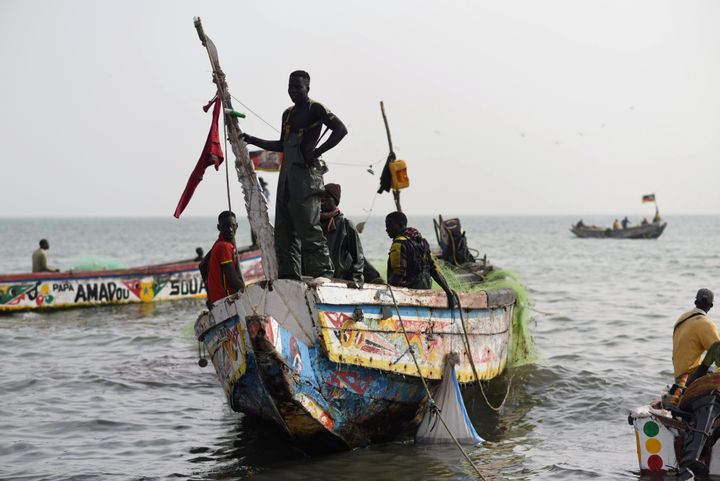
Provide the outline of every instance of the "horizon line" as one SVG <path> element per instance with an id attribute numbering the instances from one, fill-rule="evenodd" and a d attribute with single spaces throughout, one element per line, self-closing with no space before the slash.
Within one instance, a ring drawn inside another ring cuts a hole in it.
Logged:
<path id="1" fill-rule="evenodd" d="M 37 219 L 110 219 L 114 218 L 119 219 L 174 219 L 179 221 L 183 219 L 194 218 L 216 218 L 214 214 L 191 215 L 183 216 L 182 219 L 176 219 L 171 215 L 142 215 L 120 214 L 97 215 L 79 214 L 72 215 L 27 215 L 23 216 L 15 215 L 0 215 L 0 220 Z M 411 217 L 434 217 L 441 215 L 446 218 L 459 217 L 571 217 L 575 218 L 604 216 L 609 217 L 616 217 L 633 216 L 646 217 L 649 215 L 636 213 L 616 213 L 554 214 L 552 213 L 534 214 L 428 214 L 424 213 L 418 214 L 405 214 Z M 704 213 L 700 214 L 678 213 L 663 213 L 661 217 L 674 216 L 703 217 L 720 216 L 720 212 L 716 213 Z M 382 218 L 385 214 L 372 214 L 368 216 L 366 213 L 358 214 L 343 212 L 347 217 L 358 218 Z"/>

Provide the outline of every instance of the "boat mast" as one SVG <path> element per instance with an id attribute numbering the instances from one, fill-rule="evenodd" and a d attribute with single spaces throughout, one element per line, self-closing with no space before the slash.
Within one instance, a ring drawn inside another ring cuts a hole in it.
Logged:
<path id="1" fill-rule="evenodd" d="M 396 160 L 396 156 L 393 149 L 392 141 L 389 127 L 384 107 L 383 101 L 380 101 L 381 112 L 383 118 L 389 145 L 389 155 L 388 157 L 390 161 Z M 393 189 L 393 196 L 397 211 L 402 212 L 400 201 L 400 189 Z"/>
<path id="2" fill-rule="evenodd" d="M 224 108 L 224 117 L 229 141 L 235 156 L 235 168 L 241 185 L 250 226 L 258 245 L 262 252 L 262 264 L 266 279 L 273 280 L 277 278 L 277 263 L 275 251 L 273 226 L 269 222 L 267 203 L 258 180 L 245 143 L 241 138 L 242 133 L 236 116 L 232 115 L 233 111 L 231 99 L 224 72 L 220 69 L 217 50 L 213 42 L 205 34 L 199 17 L 194 17 L 194 24 L 200 39 L 207 51 L 213 72 L 213 79 Z"/>

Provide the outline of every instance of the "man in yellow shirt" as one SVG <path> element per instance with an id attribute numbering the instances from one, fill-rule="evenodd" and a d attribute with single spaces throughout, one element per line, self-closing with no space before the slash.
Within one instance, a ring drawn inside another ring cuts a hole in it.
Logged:
<path id="1" fill-rule="evenodd" d="M 685 385 L 689 386 L 696 380 L 706 374 L 713 363 L 720 365 L 720 336 L 717 328 L 707 315 L 708 311 L 713 307 L 714 294 L 708 289 L 701 289 L 696 293 L 695 308 L 681 315 L 675 324 L 673 335 L 673 364 L 676 383 L 681 389 Z M 692 479 L 692 475 L 704 475 L 708 473 L 708 468 L 700 458 L 707 441 L 712 435 L 714 422 L 720 415 L 720 399 L 715 389 L 690 401 L 682 408 L 692 414 L 688 421 L 691 429 L 684 434 L 683 439 L 682 456 L 680 462 L 680 479 Z M 707 351 L 703 360 L 702 354 Z"/>
<path id="2" fill-rule="evenodd" d="M 716 342 L 720 342 L 720 337 L 717 327 L 706 315 L 713 305 L 713 293 L 707 289 L 701 289 L 696 293 L 695 308 L 681 315 L 675 324 L 673 335 L 673 352 L 672 356 L 676 383 L 682 386 L 686 382 L 682 378 L 696 370 L 700 366 L 702 354 L 710 349 Z M 707 368 L 712 365 L 712 361 L 708 360 Z"/>

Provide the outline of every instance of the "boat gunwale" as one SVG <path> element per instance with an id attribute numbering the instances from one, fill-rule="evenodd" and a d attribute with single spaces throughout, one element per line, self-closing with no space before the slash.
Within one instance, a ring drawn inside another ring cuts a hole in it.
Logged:
<path id="1" fill-rule="evenodd" d="M 6 274 L 0 274 L 0 283 L 46 281 L 64 281 L 113 277 L 129 277 L 142 275 L 147 276 L 149 275 L 179 273 L 196 270 L 198 269 L 199 261 L 189 260 L 182 260 L 180 261 L 119 269 L 87 271 L 45 272 Z M 239 252 L 239 260 L 242 261 L 260 257 L 260 251 L 256 249 Z"/>

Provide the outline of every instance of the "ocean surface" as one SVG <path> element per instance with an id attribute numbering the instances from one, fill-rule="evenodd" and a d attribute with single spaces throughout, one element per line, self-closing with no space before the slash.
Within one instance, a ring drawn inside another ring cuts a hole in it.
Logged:
<path id="1" fill-rule="evenodd" d="M 417 447 L 411 442 L 397 442 L 323 456 L 310 456 L 287 440 L 280 430 L 230 410 L 211 366 L 201 370 L 191 328 L 202 306 L 200 300 L 0 316 L 0 480 L 144 480 L 167 479 L 221 480 L 478 480 L 455 447 Z M 468 451 L 487 480 L 639 480 L 634 434 L 626 419 L 629 410 L 653 400 L 672 379 L 671 350 L 672 325 L 680 313 L 690 308 L 697 288 L 708 287 L 720 295 L 720 216 L 669 217 L 666 231 L 659 240 L 576 240 L 567 228 L 578 219 L 566 217 L 463 217 L 469 244 L 496 265 L 520 274 L 533 298 L 532 332 L 540 358 L 536 364 L 515 369 L 491 383 L 491 399 L 499 403 L 509 385 L 509 396 L 500 414 L 492 413 L 471 388 L 465 392 L 471 417 L 485 444 Z M 0 219 L 0 273 L 30 271 L 30 257 L 41 237 L 50 240 L 50 264 L 66 270 L 88 257 L 104 257 L 129 266 L 192 257 L 197 246 L 209 249 L 216 237 L 215 218 L 159 219 Z M 371 218 L 362 237 L 367 256 L 382 265 L 389 245 L 381 218 Z M 430 239 L 434 239 L 431 217 L 409 219 Z M 584 218 L 585 223 L 609 224 L 613 217 Z M 237 245 L 248 242 L 248 230 L 241 225 Z"/>

